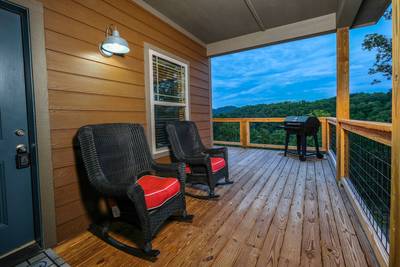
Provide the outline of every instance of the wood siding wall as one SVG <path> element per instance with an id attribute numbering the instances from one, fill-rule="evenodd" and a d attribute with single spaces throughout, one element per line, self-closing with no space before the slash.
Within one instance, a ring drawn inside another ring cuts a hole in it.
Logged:
<path id="1" fill-rule="evenodd" d="M 209 62 L 206 56 L 206 49 L 149 13 L 129 0 L 86 0 L 82 1 L 64 0 L 42 0 L 44 8 L 48 78 L 49 102 L 55 197 L 58 242 L 70 238 L 86 229 L 89 221 L 82 202 L 76 169 L 72 144 L 73 137 L 79 127 L 86 124 L 116 122 L 140 122 L 146 127 L 144 73 L 144 43 L 146 42 L 176 55 L 190 62 L 191 119 L 197 122 L 202 138 L 207 145 L 211 144 L 210 121 L 210 99 Z M 122 37 L 127 39 L 132 50 L 127 56 L 106 58 L 99 54 L 98 45 L 104 38 L 104 32 L 108 24 L 117 25 Z"/>

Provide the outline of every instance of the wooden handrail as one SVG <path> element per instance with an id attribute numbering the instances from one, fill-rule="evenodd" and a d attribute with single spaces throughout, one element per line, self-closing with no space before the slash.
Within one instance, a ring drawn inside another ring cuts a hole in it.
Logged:
<path id="1" fill-rule="evenodd" d="M 326 118 L 328 123 L 335 125 L 336 125 L 337 121 L 338 120 L 334 117 L 328 117 Z"/>
<path id="2" fill-rule="evenodd" d="M 361 127 L 366 129 L 382 131 L 383 132 L 392 132 L 392 125 L 391 123 L 377 122 L 369 121 L 355 120 L 351 120 L 341 119 L 343 120 L 339 120 L 339 123 L 345 124 L 353 126 Z"/>
<path id="3" fill-rule="evenodd" d="M 391 123 L 375 122 L 368 121 L 352 120 L 343 119 L 338 121 L 341 126 L 345 131 L 354 133 L 375 141 L 386 145 L 391 146 L 391 139 L 392 127 Z"/>
<path id="4" fill-rule="evenodd" d="M 269 123 L 278 122 L 283 122 L 285 118 L 275 117 L 273 118 L 212 118 L 213 122 L 242 122 L 246 121 L 253 122 L 271 122 Z"/>

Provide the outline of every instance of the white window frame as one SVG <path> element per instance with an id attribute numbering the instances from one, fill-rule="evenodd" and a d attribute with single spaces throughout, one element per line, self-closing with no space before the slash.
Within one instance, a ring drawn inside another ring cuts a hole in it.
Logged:
<path id="1" fill-rule="evenodd" d="M 189 64 L 185 61 L 169 53 L 153 47 L 147 47 L 146 51 L 147 51 L 147 64 L 145 64 L 146 70 L 148 73 L 146 90 L 146 94 L 148 99 L 148 107 L 147 111 L 149 115 L 148 118 L 149 140 L 150 141 L 151 151 L 154 157 L 157 158 L 168 155 L 169 151 L 168 147 L 160 148 L 156 149 L 155 122 L 155 114 L 154 109 L 155 105 L 185 107 L 185 119 L 188 120 L 190 119 L 189 96 Z M 185 71 L 185 86 L 184 90 L 185 94 L 185 103 L 177 103 L 160 101 L 156 101 L 154 98 L 153 63 L 153 55 L 171 62 L 184 67 Z"/>

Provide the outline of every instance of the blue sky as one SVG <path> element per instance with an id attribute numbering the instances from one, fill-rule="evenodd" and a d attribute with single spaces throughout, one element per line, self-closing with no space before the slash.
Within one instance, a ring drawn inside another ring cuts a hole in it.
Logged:
<path id="1" fill-rule="evenodd" d="M 328 34 L 322 36 L 264 47 L 218 57 L 212 58 L 212 74 L 213 108 L 231 105 L 240 106 L 287 101 L 309 100 L 309 101 L 336 96 L 336 34 Z M 385 92 L 391 88 L 391 82 L 378 75 L 368 75 L 368 69 L 374 64 L 375 52 L 363 51 L 361 45 L 365 35 L 375 32 L 391 36 L 391 22 L 381 19 L 377 25 L 350 30 L 350 92 Z M 380 79 L 382 83 L 371 85 L 371 82 L 375 78 Z"/>

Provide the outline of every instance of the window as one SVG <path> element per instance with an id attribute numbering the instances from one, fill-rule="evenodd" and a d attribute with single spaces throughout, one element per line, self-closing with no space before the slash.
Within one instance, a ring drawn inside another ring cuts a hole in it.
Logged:
<path id="1" fill-rule="evenodd" d="M 166 123 L 170 121 L 189 120 L 188 93 L 188 65 L 176 59 L 160 53 L 154 50 L 149 49 L 149 91 L 148 95 L 150 104 L 150 129 L 152 150 L 153 154 L 160 154 L 168 151 L 168 139 L 165 128 Z"/>

